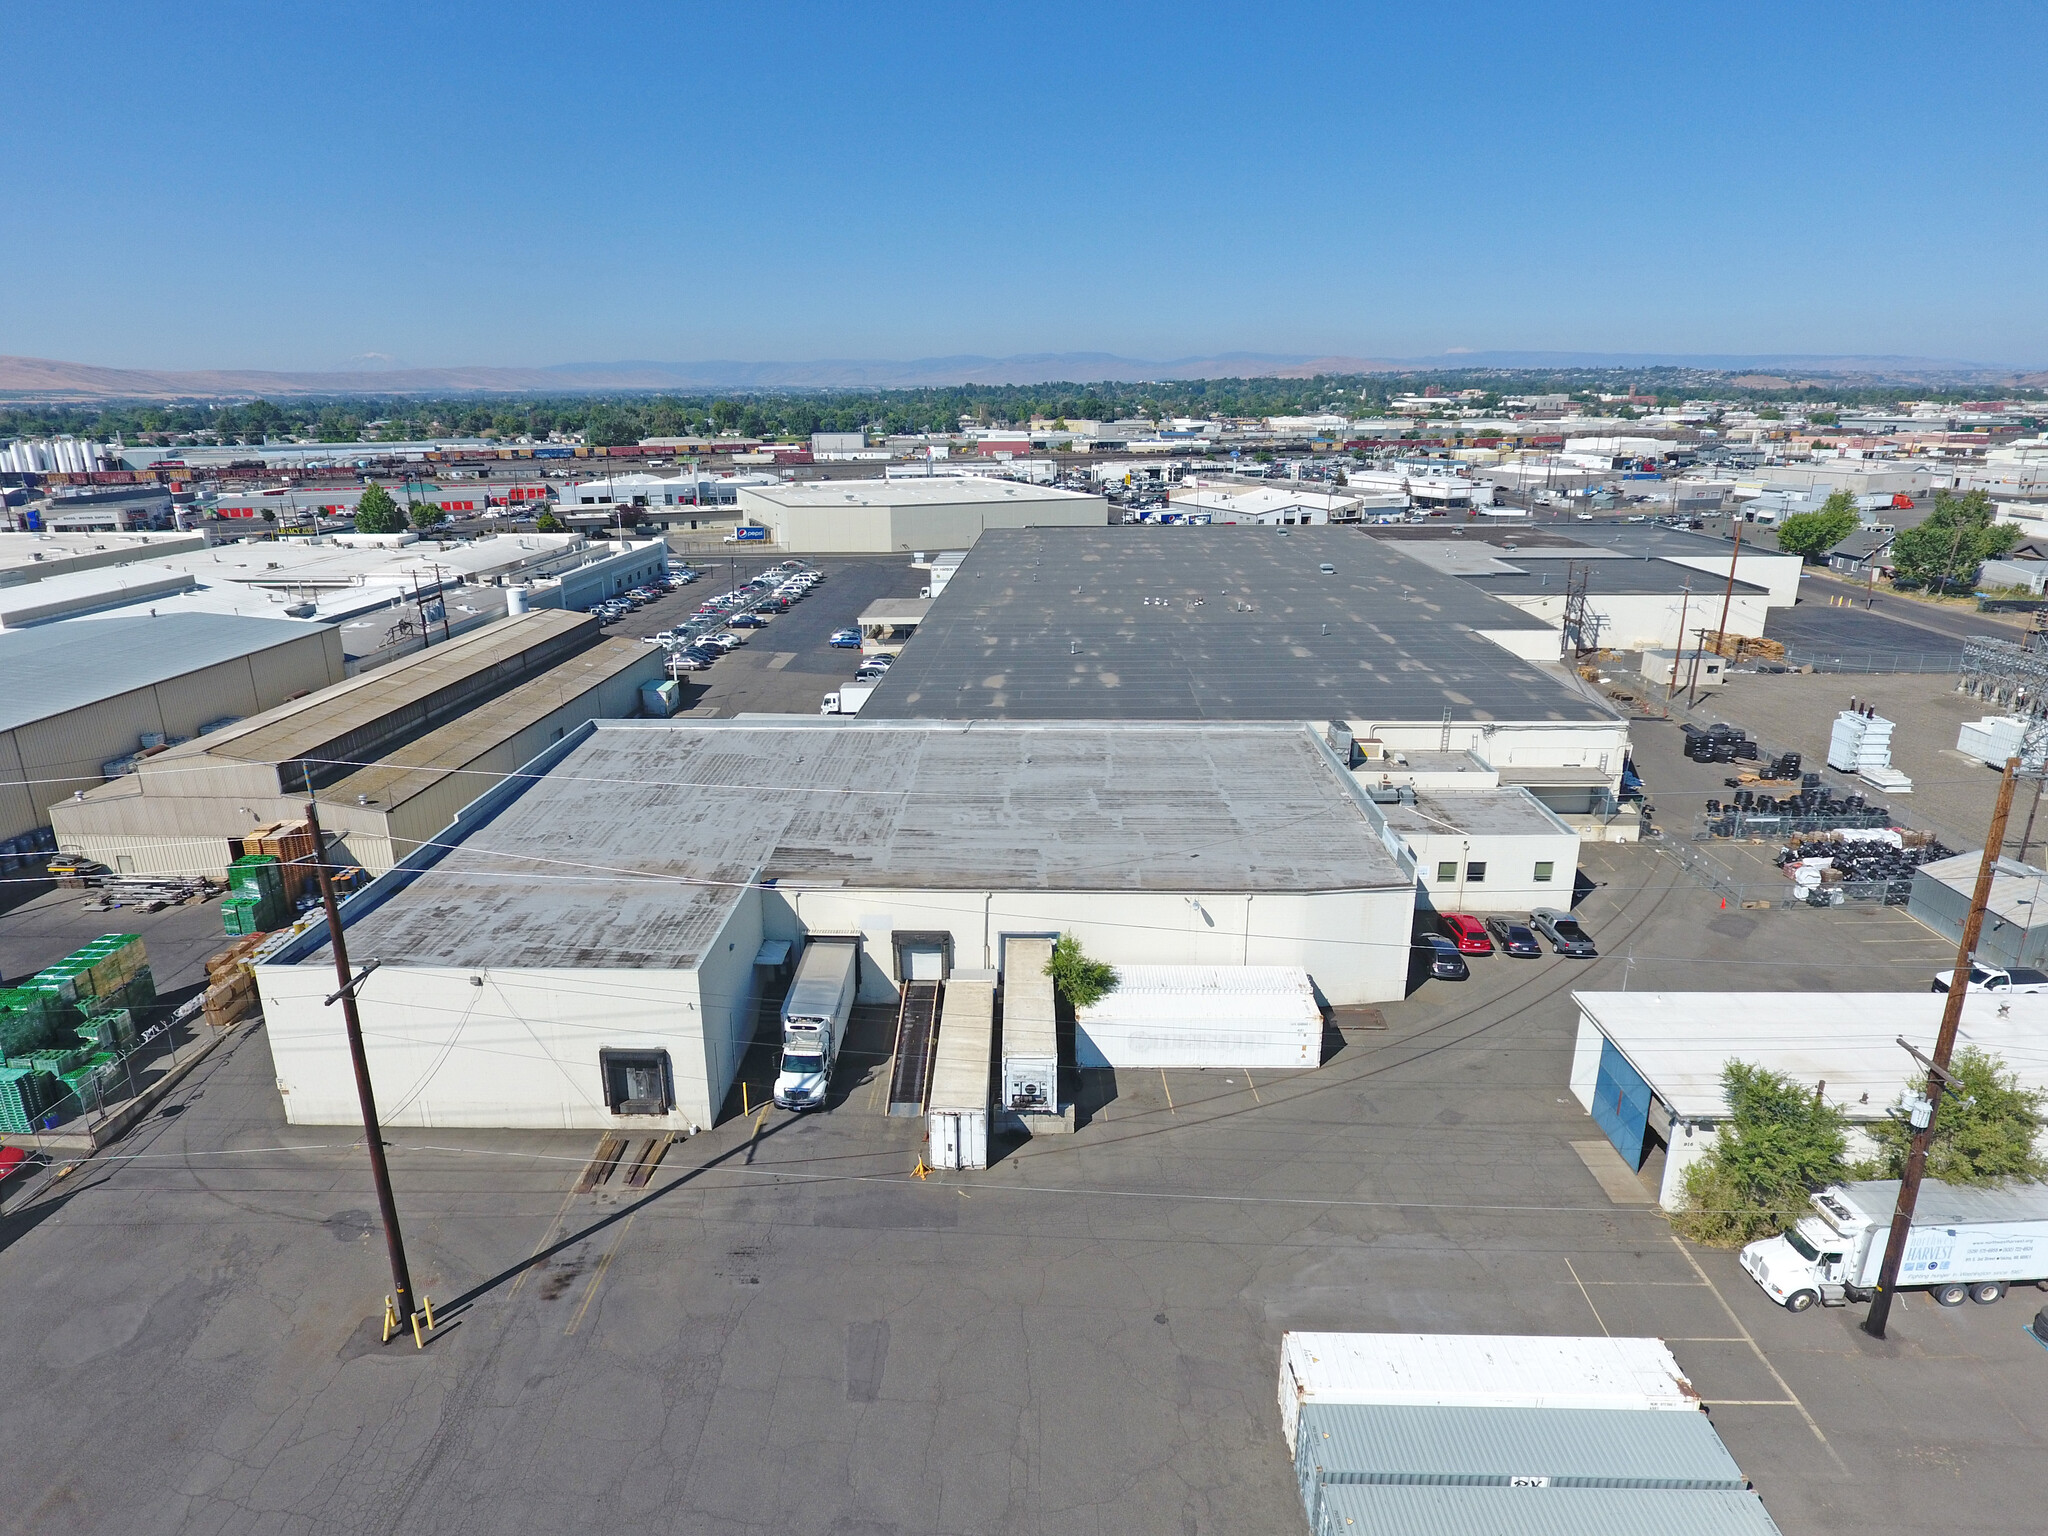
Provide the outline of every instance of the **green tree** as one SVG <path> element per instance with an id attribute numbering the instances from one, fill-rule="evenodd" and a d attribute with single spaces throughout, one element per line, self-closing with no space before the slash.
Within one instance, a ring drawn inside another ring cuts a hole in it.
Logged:
<path id="1" fill-rule="evenodd" d="M 1980 489 L 1958 496 L 1942 489 L 1935 493 L 1933 511 L 1919 526 L 1901 531 L 1892 541 L 1892 565 L 1898 578 L 1940 589 L 1970 585 L 1983 561 L 2006 554 L 2020 539 L 2017 526 L 1996 524 L 1988 493 Z"/>
<path id="2" fill-rule="evenodd" d="M 1846 1124 L 1844 1114 L 1792 1079 L 1746 1062 L 1730 1061 L 1723 1068 L 1724 1095 L 1730 1110 L 1713 1147 L 1682 1176 L 1683 1204 L 1673 1223 L 1682 1234 L 1696 1242 L 1733 1247 L 1783 1230 L 1806 1212 L 1809 1193 L 1845 1176 Z"/>
<path id="3" fill-rule="evenodd" d="M 1943 1093 L 1926 1165 L 1927 1175 L 1952 1184 L 1991 1184 L 2013 1179 L 2036 1180 L 2048 1178 L 2048 1162 L 2036 1149 L 2048 1092 L 2024 1088 L 2002 1059 L 1973 1046 L 1964 1048 L 1952 1058 L 1949 1069 L 1962 1091 Z M 1904 1095 L 1893 1106 L 1892 1116 L 1869 1129 L 1880 1155 L 1861 1172 L 1880 1178 L 1901 1178 L 1914 1131 L 1905 1117 Z M 1923 1079 L 1908 1080 L 1907 1095 L 1917 1095 L 1925 1088 Z"/>
<path id="4" fill-rule="evenodd" d="M 1860 518 L 1853 493 L 1839 490 L 1830 495 L 1820 510 L 1788 516 L 1777 528 L 1777 544 L 1780 550 L 1799 555 L 1809 561 L 1816 561 L 1859 528 Z"/>
<path id="5" fill-rule="evenodd" d="M 543 533 L 558 533 L 567 531 L 566 526 L 551 508 L 541 512 L 535 520 L 535 531 Z"/>
<path id="6" fill-rule="evenodd" d="M 356 532 L 367 534 L 387 534 L 402 531 L 404 519 L 395 501 L 382 486 L 373 483 L 364 490 L 357 504 L 354 521 Z"/>
<path id="7" fill-rule="evenodd" d="M 1115 988 L 1120 980 L 1113 966 L 1087 958 L 1074 935 L 1067 933 L 1056 940 L 1046 971 L 1053 981 L 1057 993 L 1077 1011 L 1095 1002 Z"/>
<path id="8" fill-rule="evenodd" d="M 421 500 L 413 504 L 409 512 L 409 519 L 414 529 L 423 531 L 440 525 L 448 520 L 448 514 L 439 504 L 431 501 Z"/>

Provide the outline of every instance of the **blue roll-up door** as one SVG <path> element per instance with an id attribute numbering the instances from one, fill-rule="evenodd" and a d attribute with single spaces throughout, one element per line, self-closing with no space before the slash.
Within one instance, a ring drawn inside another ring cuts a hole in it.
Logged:
<path id="1" fill-rule="evenodd" d="M 1604 1039 L 1591 1116 L 1632 1168 L 1639 1171 L 1644 1158 L 1651 1093 L 1650 1088 L 1609 1039 Z"/>

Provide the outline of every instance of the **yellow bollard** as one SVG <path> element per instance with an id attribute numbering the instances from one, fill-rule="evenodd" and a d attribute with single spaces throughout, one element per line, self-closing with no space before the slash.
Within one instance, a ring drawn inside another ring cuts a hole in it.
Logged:
<path id="1" fill-rule="evenodd" d="M 747 1117 L 751 1115 L 751 1110 L 749 1100 L 747 1083 L 743 1080 L 742 1084 L 743 1096 L 743 1117 Z"/>
<path id="2" fill-rule="evenodd" d="M 417 1349 L 424 1349 L 419 1313 L 414 1313 L 410 1320 L 411 1326 Z"/>
<path id="3" fill-rule="evenodd" d="M 385 1306 L 382 1335 L 382 1342 L 387 1343 L 400 1326 L 393 1296 L 388 1295 L 385 1299 Z"/>
<path id="4" fill-rule="evenodd" d="M 422 1302 L 427 1327 L 430 1332 L 437 1327 L 433 1313 L 431 1298 L 423 1295 Z"/>

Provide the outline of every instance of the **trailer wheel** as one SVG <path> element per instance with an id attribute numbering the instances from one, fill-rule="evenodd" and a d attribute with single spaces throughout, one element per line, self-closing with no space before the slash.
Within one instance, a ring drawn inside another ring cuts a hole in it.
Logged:
<path id="1" fill-rule="evenodd" d="M 1980 1304 L 1991 1304 L 2001 1299 L 2007 1290 L 2004 1283 L 1988 1282 L 1973 1286 L 1970 1292 L 1971 1300 Z"/>
<path id="2" fill-rule="evenodd" d="M 1797 1313 L 1812 1308 L 1818 1301 L 1817 1293 L 1810 1290 L 1800 1290 L 1788 1297 L 1784 1304 L 1789 1311 Z"/>
<path id="3" fill-rule="evenodd" d="M 1939 1305 L 1946 1307 L 1954 1307 L 1961 1306 L 1969 1296 L 1969 1287 L 1959 1283 L 1950 1283 L 1934 1288 L 1932 1294 Z"/>

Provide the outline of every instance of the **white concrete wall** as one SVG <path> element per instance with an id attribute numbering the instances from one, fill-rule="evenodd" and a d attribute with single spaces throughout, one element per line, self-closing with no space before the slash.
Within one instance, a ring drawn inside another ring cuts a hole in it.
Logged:
<path id="1" fill-rule="evenodd" d="M 998 966 L 1001 934 L 1073 932 L 1090 954 L 1112 964 L 1283 965 L 1306 969 L 1333 1006 L 1398 1000 L 1405 992 L 1414 894 L 1406 887 L 1383 891 L 1309 894 L 1182 893 L 1138 892 L 1043 893 L 824 889 L 779 889 L 765 906 L 764 936 L 794 939 L 806 933 L 864 933 L 863 1001 L 891 1000 L 896 994 L 890 934 L 899 931 L 943 931 L 952 934 L 955 967 Z"/>
<path id="2" fill-rule="evenodd" d="M 1737 581 L 1768 589 L 1770 607 L 1789 607 L 1796 604 L 1803 561 L 1799 556 L 1771 553 L 1754 553 L 1747 547 L 1734 558 Z M 1672 563 L 1701 571 L 1725 584 L 1731 563 L 1728 556 L 1704 555 L 1700 556 L 1660 556 Z"/>
<path id="3" fill-rule="evenodd" d="M 671 971 L 561 970 L 470 970 L 393 965 L 372 974 L 359 994 L 365 1042 L 380 1115 L 388 1124 L 421 1127 L 509 1127 L 543 1129 L 647 1128 L 675 1130 L 709 1125 L 725 1085 L 707 1082 L 704 1014 L 694 973 Z M 322 1006 L 336 982 L 331 963 L 259 966 L 256 973 L 282 1101 L 291 1124 L 360 1124 L 360 1112 L 339 1008 Z M 598 1052 L 606 1048 L 668 1050 L 675 1078 L 676 1110 L 669 1116 L 616 1117 L 606 1107 Z"/>
<path id="4" fill-rule="evenodd" d="M 1687 600 L 1680 594 L 1614 594 L 1597 591 L 1598 564 L 1594 565 L 1596 588 L 1588 594 L 1588 609 L 1602 620 L 1597 636 L 1602 647 L 1613 649 L 1668 648 L 1679 645 L 1682 631 L 1687 635 L 1701 628 L 1719 628 L 1722 594 L 1707 590 L 1705 584 Z M 1769 607 L 1781 606 L 1765 593 L 1736 593 L 1729 604 L 1727 632 L 1747 636 L 1763 635 Z M 1566 597 L 1560 590 L 1537 595 L 1503 595 L 1500 600 L 1562 629 Z"/>
<path id="5" fill-rule="evenodd" d="M 1469 835 L 1448 832 L 1423 834 L 1396 829 L 1415 855 L 1418 877 L 1440 912 L 1525 913 L 1535 906 L 1570 908 L 1580 844 L 1577 832 Z M 1439 864 L 1451 863 L 1460 874 L 1476 862 L 1487 865 L 1483 882 L 1440 878 Z M 1534 876 L 1538 862 L 1551 864 L 1551 880 L 1540 883 Z"/>

